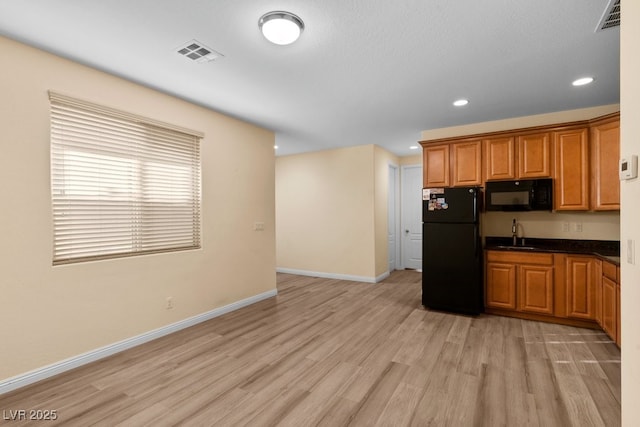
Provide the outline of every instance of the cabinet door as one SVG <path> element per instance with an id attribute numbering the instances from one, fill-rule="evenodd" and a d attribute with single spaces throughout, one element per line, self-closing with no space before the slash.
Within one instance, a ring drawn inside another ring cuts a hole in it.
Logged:
<path id="1" fill-rule="evenodd" d="M 589 165 L 587 129 L 579 129 L 554 132 L 555 170 L 554 190 L 555 210 L 589 210 L 588 185 Z"/>
<path id="2" fill-rule="evenodd" d="M 487 263 L 486 280 L 486 307 L 515 310 L 516 308 L 516 264 L 510 264 L 489 262 Z"/>
<path id="3" fill-rule="evenodd" d="M 617 337 L 616 325 L 617 321 L 616 304 L 617 297 L 616 292 L 616 283 L 610 279 L 603 276 L 602 281 L 602 327 L 607 334 L 615 341 Z"/>
<path id="4" fill-rule="evenodd" d="M 603 276 L 603 264 L 609 264 L 607 263 L 603 263 L 601 260 L 597 259 L 594 261 L 594 265 L 595 269 L 594 272 L 596 284 L 595 295 L 595 319 L 598 324 L 602 327 L 602 280 L 597 279 Z"/>
<path id="5" fill-rule="evenodd" d="M 517 143 L 518 161 L 518 178 L 530 178 L 551 177 L 552 173 L 551 166 L 551 146 L 549 133 L 541 133 L 518 137 Z"/>
<path id="6" fill-rule="evenodd" d="M 518 277 L 517 281 L 518 285 L 518 299 L 519 311 L 552 315 L 554 311 L 553 300 L 553 266 L 520 265 L 518 268 Z"/>
<path id="7" fill-rule="evenodd" d="M 501 138 L 494 138 L 483 140 L 485 164 L 485 177 L 487 181 L 492 180 L 499 180 L 516 179 L 515 157 L 515 142 L 513 137 L 503 137 Z"/>
<path id="8" fill-rule="evenodd" d="M 591 171 L 592 175 L 591 198 L 591 207 L 595 210 L 620 210 L 620 184 L 618 172 L 618 164 L 620 156 L 620 129 L 619 120 L 614 121 L 595 126 L 591 128 Z"/>
<path id="9" fill-rule="evenodd" d="M 566 268 L 567 316 L 580 319 L 595 320 L 595 293 L 594 270 L 594 260 L 592 257 L 578 256 L 566 256 Z"/>
<path id="10" fill-rule="evenodd" d="M 450 172 L 449 145 L 437 145 L 433 146 L 425 146 L 423 150 L 423 183 L 424 187 L 448 187 L 450 184 L 449 178 Z"/>
<path id="11" fill-rule="evenodd" d="M 455 143 L 451 145 L 451 150 L 453 174 L 452 186 L 482 186 L 482 177 L 481 170 L 482 166 L 481 155 L 481 141 L 471 141 L 473 142 Z"/>
<path id="12" fill-rule="evenodd" d="M 621 321 L 620 298 L 620 283 L 617 283 L 616 286 L 616 343 L 620 348 L 621 346 Z"/>

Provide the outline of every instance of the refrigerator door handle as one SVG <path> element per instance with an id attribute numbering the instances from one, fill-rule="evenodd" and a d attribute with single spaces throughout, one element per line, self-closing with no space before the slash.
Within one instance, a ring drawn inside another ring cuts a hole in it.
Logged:
<path id="1" fill-rule="evenodd" d="M 474 240 L 474 253 L 477 258 L 479 255 L 480 245 L 479 244 L 479 240 L 480 239 L 476 238 Z M 478 236 L 479 235 L 479 231 L 477 225 L 476 227 L 476 236 Z"/>

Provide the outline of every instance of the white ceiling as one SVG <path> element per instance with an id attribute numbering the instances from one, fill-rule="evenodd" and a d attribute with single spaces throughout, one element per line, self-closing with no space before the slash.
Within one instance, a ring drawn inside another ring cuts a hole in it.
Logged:
<path id="1" fill-rule="evenodd" d="M 408 148 L 419 140 L 421 130 L 615 103 L 619 103 L 619 28 L 594 32 L 609 0 L 179 0 L 0 0 L 0 34 L 274 130 L 280 155 L 362 144 L 377 144 L 399 155 L 416 154 Z M 266 41 L 258 30 L 258 20 L 265 12 L 282 9 L 298 15 L 306 25 L 300 40 L 289 46 L 276 46 Z M 223 54 L 223 59 L 199 65 L 176 53 L 176 49 L 193 38 Z M 573 80 L 586 74 L 597 78 L 593 84 L 579 88 L 570 85 Z M 464 108 L 452 107 L 453 100 L 467 97 L 471 102 Z"/>

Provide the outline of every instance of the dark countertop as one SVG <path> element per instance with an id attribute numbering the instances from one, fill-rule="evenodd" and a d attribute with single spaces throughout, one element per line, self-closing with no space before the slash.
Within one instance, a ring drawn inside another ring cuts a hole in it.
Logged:
<path id="1" fill-rule="evenodd" d="M 521 238 L 517 239 L 518 247 L 512 246 L 513 242 L 512 237 L 503 237 L 487 236 L 485 239 L 485 250 L 514 250 L 521 251 L 554 252 L 577 254 L 595 255 L 605 260 L 620 266 L 620 241 L 587 240 L 553 239 L 525 238 L 525 244 L 521 245 Z"/>

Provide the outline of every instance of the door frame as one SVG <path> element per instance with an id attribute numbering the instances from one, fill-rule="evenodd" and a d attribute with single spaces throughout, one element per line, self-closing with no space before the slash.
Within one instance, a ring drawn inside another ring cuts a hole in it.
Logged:
<path id="1" fill-rule="evenodd" d="M 404 204 L 402 197 L 404 193 L 404 187 L 406 180 L 406 169 L 423 169 L 423 165 L 419 163 L 414 164 L 401 165 L 400 169 L 400 222 L 401 232 L 404 227 L 403 222 L 404 214 L 403 210 Z M 400 267 L 403 269 L 407 268 L 405 264 L 405 258 L 406 254 L 404 250 L 403 243 L 401 243 Z"/>
<path id="2" fill-rule="evenodd" d="M 394 254 L 396 270 L 404 269 L 401 256 L 401 220 L 400 216 L 401 212 L 400 200 L 401 183 L 400 170 L 399 166 L 393 163 L 388 164 L 389 177 L 392 173 L 394 177 L 394 184 L 392 189 L 391 180 L 388 180 L 388 201 L 387 205 L 388 209 L 393 209 L 394 215 L 394 224 L 388 224 L 388 229 L 393 226 L 395 252 Z M 388 268 L 389 272 L 393 271 L 389 262 L 390 254 L 388 254 Z M 387 238 L 388 252 L 390 240 Z M 387 214 L 389 217 L 389 212 Z"/>

